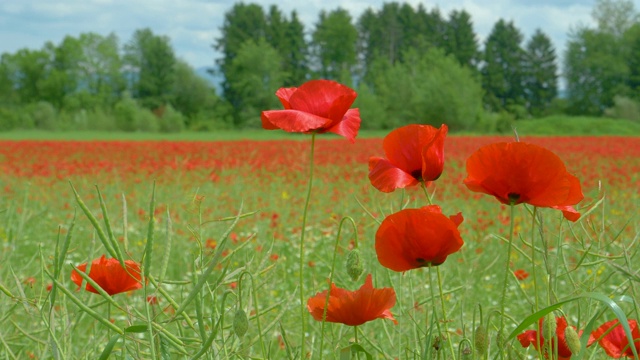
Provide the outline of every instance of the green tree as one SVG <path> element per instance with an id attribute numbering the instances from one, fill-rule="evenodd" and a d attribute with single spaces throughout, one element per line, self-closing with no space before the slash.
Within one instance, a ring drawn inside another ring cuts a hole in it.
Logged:
<path id="1" fill-rule="evenodd" d="M 186 122 L 187 126 L 191 125 L 191 121 L 197 117 L 201 112 L 212 110 L 220 100 L 215 93 L 215 89 L 204 79 L 196 73 L 190 65 L 183 61 L 178 60 L 175 65 L 175 79 L 173 87 L 172 104 L 177 111 L 187 117 Z"/>
<path id="2" fill-rule="evenodd" d="M 39 84 L 41 100 L 49 102 L 57 109 L 62 109 L 66 96 L 75 92 L 78 88 L 80 75 L 78 65 L 82 55 L 81 50 L 80 43 L 77 39 L 67 35 L 57 47 L 52 42 L 47 42 L 44 47 L 44 51 L 48 53 L 49 61 L 45 75 L 39 80 Z"/>
<path id="3" fill-rule="evenodd" d="M 367 114 L 367 109 L 361 109 L 364 118 L 368 115 L 378 119 L 377 122 L 384 128 L 392 128 L 412 123 L 430 124 L 436 126 L 445 123 L 453 130 L 470 129 L 474 126 L 482 111 L 482 100 L 483 92 L 480 84 L 468 67 L 460 65 L 454 57 L 445 55 L 443 49 L 433 48 L 422 55 L 412 49 L 402 56 L 407 60 L 403 63 L 390 64 L 387 59 L 380 58 L 373 65 L 373 75 L 372 87 L 380 104 L 383 104 L 385 111 L 381 114 Z M 382 123 L 381 118 L 386 119 Z"/>
<path id="4" fill-rule="evenodd" d="M 151 109 L 159 107 L 171 101 L 171 95 L 173 87 L 176 58 L 168 37 L 156 35 L 148 28 L 135 30 L 131 40 L 124 46 L 125 54 L 124 59 L 126 64 L 132 72 L 133 82 L 131 89 L 135 98 L 139 99 L 142 105 Z"/>
<path id="5" fill-rule="evenodd" d="M 122 71 L 123 63 L 119 49 L 119 41 L 117 36 L 113 33 L 106 36 L 95 33 L 82 33 L 79 38 L 82 55 L 78 65 L 81 79 L 83 85 L 80 89 L 89 94 L 92 101 L 88 104 L 82 104 L 83 108 L 92 107 L 111 107 L 120 97 L 126 86 L 125 78 Z"/>
<path id="6" fill-rule="evenodd" d="M 296 12 L 292 11 L 289 22 L 286 24 L 285 38 L 287 46 L 285 51 L 281 53 L 284 58 L 285 64 L 285 70 L 288 75 L 284 85 L 291 86 L 298 86 L 304 82 L 309 74 L 308 57 L 308 45 L 305 39 L 304 32 L 304 26 L 300 21 Z"/>
<path id="7" fill-rule="evenodd" d="M 612 107 L 614 95 L 627 93 L 626 81 L 629 77 L 629 69 L 625 60 L 621 53 L 622 49 L 620 41 L 614 35 L 587 28 L 581 28 L 570 35 L 565 57 L 564 72 L 567 84 L 569 111 L 575 114 L 601 115 L 605 108 Z"/>
<path id="8" fill-rule="evenodd" d="M 635 24 L 640 22 L 640 15 L 636 12 L 633 0 L 597 0 L 591 14 L 594 20 L 597 22 L 599 31 L 610 34 L 617 38 L 621 38 L 625 32 Z"/>
<path id="9" fill-rule="evenodd" d="M 351 17 L 346 10 L 339 8 L 328 13 L 322 10 L 319 16 L 319 20 L 312 35 L 312 45 L 313 53 L 317 67 L 318 75 L 323 78 L 338 80 L 349 84 L 352 68 L 357 64 L 356 49 L 356 44 L 358 35 L 357 30 L 353 24 Z"/>
<path id="10" fill-rule="evenodd" d="M 230 81 L 229 75 L 231 64 L 238 55 L 239 51 L 246 41 L 251 40 L 256 44 L 266 37 L 267 31 L 267 20 L 264 11 L 261 6 L 254 4 L 245 4 L 240 2 L 235 4 L 225 15 L 224 23 L 221 29 L 221 37 L 217 39 L 214 48 L 223 54 L 221 58 L 216 60 L 221 72 L 225 78 L 222 85 L 224 98 L 239 112 L 242 101 L 241 94 L 235 93 Z"/>
<path id="11" fill-rule="evenodd" d="M 43 98 L 42 89 L 42 81 L 46 78 L 51 59 L 47 51 L 41 50 L 20 49 L 15 54 L 11 55 L 3 56 L 3 63 L 8 72 L 7 75 L 18 98 L 21 104 L 26 104 L 39 101 Z"/>
<path id="12" fill-rule="evenodd" d="M 637 23 L 627 30 L 624 37 L 625 47 L 627 49 L 626 56 L 627 66 L 629 70 L 628 82 L 626 83 L 632 92 L 631 96 L 640 102 L 640 23 Z"/>
<path id="13" fill-rule="evenodd" d="M 282 68 L 282 59 L 276 50 L 263 39 L 256 41 L 248 40 L 241 46 L 237 55 L 233 60 L 226 75 L 230 90 L 237 94 L 239 102 L 236 106 L 237 111 L 234 121 L 236 127 L 257 127 L 260 123 L 260 111 L 266 109 L 273 109 L 282 106 L 274 94 L 282 85 L 287 75 Z"/>
<path id="14" fill-rule="evenodd" d="M 526 48 L 526 70 L 525 83 L 527 106 L 530 113 L 536 116 L 542 115 L 557 95 L 557 67 L 555 50 L 551 42 L 550 38 L 538 28 L 535 33 L 527 43 Z"/>
<path id="15" fill-rule="evenodd" d="M 304 36 L 304 27 L 294 10 L 291 14 L 291 19 L 287 20 L 278 9 L 275 5 L 271 5 L 267 18 L 266 39 L 271 46 L 276 49 L 283 59 L 283 68 L 288 75 L 284 85 L 289 86 L 297 86 L 304 82 L 309 71 L 307 63 L 307 45 Z"/>
<path id="16" fill-rule="evenodd" d="M 485 102 L 491 110 L 498 111 L 517 105 L 523 105 L 525 97 L 523 84 L 524 72 L 523 68 L 525 53 L 520 44 L 523 39 L 521 32 L 514 26 L 513 22 L 506 22 L 501 18 L 494 26 L 485 43 L 484 60 L 484 65 L 481 70 L 483 87 L 486 91 Z"/>
<path id="17" fill-rule="evenodd" d="M 451 54 L 457 59 L 460 64 L 465 65 L 473 69 L 477 66 L 480 54 L 477 38 L 473 28 L 470 14 L 464 10 L 460 11 L 455 10 L 450 13 L 447 25 L 446 36 L 447 41 L 443 45 L 447 54 Z"/>

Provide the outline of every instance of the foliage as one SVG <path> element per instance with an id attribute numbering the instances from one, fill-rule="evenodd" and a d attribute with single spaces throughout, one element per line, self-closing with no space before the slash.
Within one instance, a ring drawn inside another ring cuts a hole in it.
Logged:
<path id="1" fill-rule="evenodd" d="M 323 10 L 319 13 L 319 18 L 312 36 L 312 52 L 318 75 L 322 78 L 343 81 L 350 78 L 351 70 L 356 64 L 357 56 L 356 51 L 357 31 L 348 12 L 343 9 L 339 8 L 328 13 Z"/>
<path id="2" fill-rule="evenodd" d="M 453 55 L 461 65 L 466 65 L 471 69 L 475 69 L 480 60 L 480 54 L 477 37 L 474 30 L 470 14 L 464 10 L 455 10 L 450 13 L 447 25 L 447 41 L 443 43 L 447 53 Z"/>
<path id="3" fill-rule="evenodd" d="M 604 111 L 605 116 L 613 118 L 630 120 L 635 122 L 640 123 L 640 102 L 627 97 L 621 96 L 614 96 L 614 103 L 613 107 L 609 108 Z"/>
<path id="4" fill-rule="evenodd" d="M 581 114 L 600 115 L 608 107 L 612 106 L 614 95 L 627 92 L 625 82 L 629 74 L 629 68 L 621 53 L 620 40 L 610 34 L 586 28 L 581 28 L 571 35 L 567 48 L 564 70 L 567 81 L 567 86 L 569 106 L 569 111 L 575 114 Z"/>
<path id="5" fill-rule="evenodd" d="M 377 61 L 371 86 L 375 91 L 377 98 L 385 108 L 384 116 L 388 119 L 382 124 L 384 128 L 391 128 L 412 123 L 420 123 L 438 126 L 444 122 L 453 130 L 471 129 L 482 111 L 482 89 L 468 68 L 459 64 L 453 57 L 445 55 L 443 50 L 433 49 L 421 56 L 411 51 L 404 55 L 407 63 L 398 63 L 391 65 L 382 60 Z"/>
<path id="6" fill-rule="evenodd" d="M 496 111 L 506 109 L 508 105 L 517 104 L 523 104 L 525 100 L 525 91 L 524 87 L 525 71 L 523 64 L 525 63 L 526 53 L 521 47 L 523 36 L 513 23 L 500 19 L 494 26 L 485 42 L 484 59 L 484 65 L 481 70 L 482 76 L 482 84 L 485 91 L 485 103 L 491 110 Z"/>
<path id="7" fill-rule="evenodd" d="M 176 58 L 168 37 L 155 35 L 149 28 L 135 30 L 130 42 L 125 45 L 124 61 L 131 71 L 130 75 L 133 81 L 132 95 L 140 100 L 141 104 L 150 109 L 155 109 L 170 101 L 170 96 L 174 82 Z"/>
<path id="8" fill-rule="evenodd" d="M 276 108 L 281 105 L 274 93 L 283 83 L 286 75 L 282 68 L 282 59 L 276 50 L 262 38 L 257 43 L 252 40 L 246 41 L 240 48 L 237 55 L 230 65 L 227 80 L 229 88 L 242 99 L 238 106 L 238 113 L 234 125 L 241 128 L 247 126 L 258 127 L 259 123 L 260 110 Z"/>
<path id="9" fill-rule="evenodd" d="M 551 103 L 557 96 L 557 85 L 558 71 L 555 50 L 551 42 L 550 38 L 538 28 L 535 33 L 527 43 L 526 48 L 525 77 L 524 81 L 525 91 L 526 105 L 530 114 L 537 116 L 543 115 Z"/>

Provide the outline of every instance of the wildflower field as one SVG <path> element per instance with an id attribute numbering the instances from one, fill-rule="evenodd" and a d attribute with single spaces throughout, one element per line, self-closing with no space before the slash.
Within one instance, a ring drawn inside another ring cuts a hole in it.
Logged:
<path id="1" fill-rule="evenodd" d="M 637 305 L 640 165 L 640 141 L 631 137 L 598 137 L 508 138 L 448 136 L 448 126 L 406 125 L 391 131 L 382 139 L 356 139 L 361 121 L 358 109 L 349 108 L 357 95 L 352 89 L 329 80 L 312 80 L 296 88 L 280 88 L 276 93 L 285 110 L 266 110 L 261 113 L 262 128 L 309 134 L 305 140 L 196 142 L 139 141 L 5 141 L 0 144 L 3 221 L 0 225 L 2 244 L 0 341 L 2 358 L 105 359 L 234 358 L 267 359 L 379 358 L 398 359 L 638 358 L 640 347 Z M 328 131 L 346 139 L 322 139 Z"/>
<path id="2" fill-rule="evenodd" d="M 0 147 L 0 180 L 2 186 L 0 236 L 2 244 L 0 273 L 1 295 L 0 357 L 10 359 L 39 358 L 98 358 L 101 354 L 119 358 L 150 358 L 152 354 L 174 358 L 293 358 L 300 357 L 299 240 L 309 169 L 309 138 L 296 140 L 211 142 L 131 141 L 123 142 L 3 141 Z M 309 298 L 326 289 L 329 276 L 338 287 L 353 290 L 361 288 L 366 274 L 371 274 L 375 288 L 394 288 L 398 300 L 391 310 L 398 324 L 385 320 L 371 321 L 356 328 L 327 322 L 324 327 L 306 313 L 306 354 L 312 358 L 323 357 L 337 358 L 361 349 L 375 358 L 452 358 L 450 344 L 459 357 L 478 358 L 496 355 L 496 332 L 510 220 L 509 207 L 488 196 L 472 192 L 463 185 L 466 160 L 478 147 L 510 138 L 448 136 L 445 141 L 445 158 L 443 175 L 426 189 L 445 214 L 462 213 L 464 220 L 458 229 L 465 244 L 435 270 L 427 267 L 402 273 L 389 270 L 379 265 L 374 247 L 376 231 L 384 217 L 403 208 L 420 208 L 428 203 L 419 185 L 387 194 L 375 190 L 368 178 L 370 156 L 384 156 L 381 139 L 357 139 L 353 144 L 343 139 L 317 139 L 315 145 L 315 172 L 309 207 L 304 253 L 304 298 Z M 539 310 L 558 303 L 556 315 L 563 313 L 569 323 L 581 330 L 617 318 L 611 307 L 615 303 L 628 318 L 637 319 L 638 264 L 640 144 L 637 138 L 595 137 L 541 138 L 521 136 L 521 140 L 547 147 L 564 161 L 568 170 L 580 179 L 585 198 L 577 207 L 583 216 L 576 223 L 564 221 L 560 211 L 541 208 L 536 213 L 538 223 L 532 234 L 532 206 L 515 207 L 514 242 L 506 291 L 506 336 L 533 314 L 537 295 Z M 148 265 L 149 280 L 140 289 L 111 296 L 82 291 L 71 279 L 73 267 L 108 254 L 97 231 L 75 198 L 70 182 L 106 237 L 105 213 L 112 233 L 125 259 Z M 357 242 L 364 274 L 354 282 L 345 269 L 346 258 Z M 538 355 L 511 337 L 507 352 L 513 358 Z M 238 337 L 234 324 L 239 310 L 248 317 L 247 333 Z M 585 358 L 607 358 L 602 347 L 583 348 Z M 477 351 L 483 336 L 487 349 L 485 355 Z M 57 289 L 53 298 L 51 275 L 56 279 Z M 534 318 L 522 332 L 536 328 Z M 531 263 L 531 240 L 537 250 Z M 98 188 L 107 212 L 102 212 Z M 534 297 L 534 268 L 537 290 Z M 155 184 L 154 205 L 150 205 Z"/>

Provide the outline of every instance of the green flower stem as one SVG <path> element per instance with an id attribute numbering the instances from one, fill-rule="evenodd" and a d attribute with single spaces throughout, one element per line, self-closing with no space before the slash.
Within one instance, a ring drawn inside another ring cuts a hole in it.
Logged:
<path id="1" fill-rule="evenodd" d="M 305 347 L 305 335 L 306 331 L 305 310 L 305 306 L 304 279 L 303 275 L 304 263 L 304 243 L 307 214 L 311 193 L 313 180 L 314 168 L 315 132 L 313 132 L 311 140 L 310 160 L 309 179 L 307 192 L 303 215 L 300 242 L 299 276 L 300 301 L 301 329 L 301 334 L 302 338 L 301 343 L 301 358 L 306 358 Z"/>
<path id="2" fill-rule="evenodd" d="M 535 230 L 536 220 L 537 208 L 538 207 L 534 206 L 532 214 L 531 239 L 530 238 L 531 250 L 531 255 L 532 273 L 534 293 L 534 312 L 537 312 L 539 309 L 539 304 L 538 291 L 536 270 L 535 257 Z M 537 333 L 536 340 L 536 344 L 538 349 L 542 348 L 541 340 L 542 334 L 542 328 L 539 322 L 536 322 Z"/>
<path id="3" fill-rule="evenodd" d="M 436 271 L 438 280 L 439 292 L 441 304 L 442 316 L 443 322 L 445 325 L 445 331 L 447 334 L 447 338 L 450 348 L 450 350 L 452 354 L 452 358 L 455 358 L 455 350 L 454 350 L 452 341 L 450 341 L 448 334 L 447 328 L 447 324 L 448 322 L 446 313 L 444 296 L 443 291 L 442 280 L 440 270 L 440 266 L 436 267 Z"/>
<path id="4" fill-rule="evenodd" d="M 512 248 L 514 225 L 514 210 L 515 206 L 513 202 L 510 205 L 510 226 L 508 240 L 508 248 L 507 259 L 505 267 L 502 294 L 501 298 L 500 319 L 500 323 L 498 337 L 498 346 L 501 348 L 503 347 L 504 316 L 505 301 L 506 299 L 506 292 L 508 281 L 510 269 L 510 261 Z M 504 353 L 500 348 L 500 354 L 501 358 L 504 358 Z"/>
<path id="5" fill-rule="evenodd" d="M 433 205 L 432 199 L 428 191 L 424 180 L 421 180 L 420 185 L 421 183 L 421 188 L 422 188 L 427 198 L 428 202 L 429 205 Z"/>

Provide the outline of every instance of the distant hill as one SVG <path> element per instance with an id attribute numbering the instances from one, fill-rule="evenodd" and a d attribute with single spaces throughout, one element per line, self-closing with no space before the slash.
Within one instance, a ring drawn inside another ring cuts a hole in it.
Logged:
<path id="1" fill-rule="evenodd" d="M 219 72 L 217 68 L 211 67 L 199 67 L 195 69 L 196 74 L 209 82 L 215 89 L 217 94 L 221 95 L 222 91 L 222 83 L 225 77 Z M 214 72 L 213 76 L 208 70 L 213 68 Z"/>

